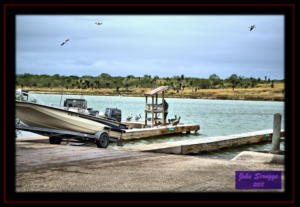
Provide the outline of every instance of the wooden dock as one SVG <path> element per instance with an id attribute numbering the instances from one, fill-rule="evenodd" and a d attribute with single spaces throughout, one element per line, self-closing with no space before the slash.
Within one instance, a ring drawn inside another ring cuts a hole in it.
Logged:
<path id="1" fill-rule="evenodd" d="M 211 151 L 220 149 L 225 148 L 238 146 L 256 143 L 268 141 L 272 141 L 273 129 L 265 130 L 258 131 L 239 134 L 223 136 L 209 137 L 193 139 L 189 140 L 179 141 L 168 143 L 151 144 L 139 146 L 125 147 L 123 149 L 136 151 L 153 152 L 167 153 L 176 154 L 187 154 L 206 151 Z M 281 131 L 281 137 L 285 136 L 284 135 L 284 131 Z"/>
<path id="2" fill-rule="evenodd" d="M 126 132 L 122 134 L 122 139 L 125 140 L 137 139 L 149 137 L 157 136 L 174 134 L 185 133 L 189 134 L 193 131 L 196 133 L 200 128 L 200 126 L 198 125 L 193 124 L 189 125 L 185 124 L 181 124 L 176 126 L 170 125 L 160 126 L 156 126 L 148 128 L 137 128 L 127 129 L 124 131 Z M 110 135 L 111 137 L 118 138 L 120 137 L 120 133 L 112 131 L 111 130 Z"/>

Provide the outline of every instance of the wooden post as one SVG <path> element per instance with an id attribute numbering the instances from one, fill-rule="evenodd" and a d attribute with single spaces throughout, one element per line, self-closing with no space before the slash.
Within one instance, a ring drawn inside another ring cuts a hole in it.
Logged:
<path id="1" fill-rule="evenodd" d="M 152 128 L 154 125 L 154 96 L 152 96 L 152 111 L 151 109 L 152 113 Z"/>
<path id="2" fill-rule="evenodd" d="M 162 113 L 163 125 L 166 125 L 165 114 L 165 110 L 164 97 L 164 90 L 162 93 L 162 110 L 163 108 Z"/>
<path id="3" fill-rule="evenodd" d="M 155 104 L 157 108 L 158 102 L 158 95 L 156 93 L 155 98 Z M 157 113 L 155 113 L 155 119 L 157 119 Z"/>
<path id="4" fill-rule="evenodd" d="M 149 97 L 145 96 L 146 101 L 145 108 L 145 126 L 147 126 L 147 98 Z"/>
<path id="5" fill-rule="evenodd" d="M 123 146 L 123 141 L 122 136 L 123 132 L 121 132 L 120 135 L 119 139 L 117 139 L 117 146 Z"/>
<path id="6" fill-rule="evenodd" d="M 279 151 L 280 149 L 280 139 L 281 123 L 281 114 L 277 113 L 275 115 L 274 113 L 273 129 L 272 143 L 272 147 L 271 151 Z"/>

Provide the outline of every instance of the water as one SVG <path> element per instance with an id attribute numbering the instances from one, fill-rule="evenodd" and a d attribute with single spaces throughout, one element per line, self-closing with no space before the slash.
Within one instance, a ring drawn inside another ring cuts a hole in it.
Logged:
<path id="1" fill-rule="evenodd" d="M 284 129 L 284 102 L 258 101 L 223 100 L 184 99 L 171 98 L 166 98 L 169 105 L 169 110 L 168 118 L 172 118 L 176 115 L 181 117 L 181 122 L 187 124 L 200 124 L 200 130 L 198 134 L 169 136 L 165 136 L 135 141 L 131 141 L 124 143 L 127 145 L 136 145 L 156 143 L 169 142 L 180 140 L 204 137 L 228 135 L 274 128 L 273 127 L 273 117 L 276 112 L 282 114 L 282 129 Z M 130 97 L 108 96 L 84 96 L 88 103 L 88 107 L 104 112 L 107 107 L 113 108 L 115 107 L 122 110 L 122 119 L 125 119 L 131 113 L 135 116 L 140 113 L 144 121 L 145 97 Z M 55 106 L 59 106 L 61 98 L 61 95 L 38 94 L 30 94 L 30 98 L 36 98 L 38 103 Z M 270 144 L 262 144 L 257 145 L 257 150 L 268 149 Z M 17 137 L 32 136 L 37 135 L 27 132 L 20 132 Z M 80 98 L 80 95 L 64 95 L 62 101 L 67 98 Z M 255 150 L 255 145 L 251 145 L 251 150 Z M 282 142 L 281 149 L 283 150 L 284 147 Z"/>

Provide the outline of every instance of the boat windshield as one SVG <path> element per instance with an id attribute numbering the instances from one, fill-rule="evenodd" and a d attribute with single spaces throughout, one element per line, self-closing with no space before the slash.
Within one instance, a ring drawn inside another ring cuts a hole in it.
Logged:
<path id="1" fill-rule="evenodd" d="M 85 109 L 87 108 L 87 101 L 83 99 L 66 99 L 64 102 L 64 107 L 69 107 L 67 108 L 73 107 Z"/>

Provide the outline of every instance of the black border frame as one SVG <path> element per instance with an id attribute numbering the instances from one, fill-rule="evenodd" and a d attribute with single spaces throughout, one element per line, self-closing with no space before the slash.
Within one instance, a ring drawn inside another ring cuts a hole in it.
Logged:
<path id="1" fill-rule="evenodd" d="M 229 203 L 227 204 L 246 203 L 254 204 L 259 203 L 290 204 L 295 202 L 295 4 L 4 4 L 3 11 L 3 44 L 4 48 L 3 53 L 3 141 L 3 200 L 5 204 L 20 203 L 26 203 L 30 204 L 37 203 L 68 203 L 72 204 L 85 203 L 132 203 L 163 203 L 167 204 L 178 203 L 193 204 L 208 203 Z M 285 15 L 285 86 L 286 92 L 285 103 L 286 137 L 291 138 L 286 141 L 286 149 L 285 180 L 285 187 L 286 191 L 282 193 L 205 193 L 16 193 L 14 188 L 15 162 L 11 162 L 9 158 L 15 155 L 15 140 L 11 137 L 15 135 L 14 106 L 14 96 L 7 96 L 15 93 L 15 70 L 10 68 L 15 68 L 15 33 L 14 16 L 18 14 L 100 14 L 178 14 L 277 14 L 281 14 Z M 218 198 L 222 200 L 214 200 Z"/>

